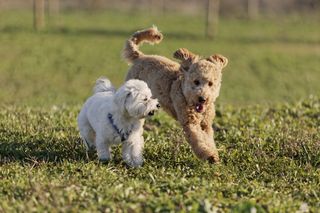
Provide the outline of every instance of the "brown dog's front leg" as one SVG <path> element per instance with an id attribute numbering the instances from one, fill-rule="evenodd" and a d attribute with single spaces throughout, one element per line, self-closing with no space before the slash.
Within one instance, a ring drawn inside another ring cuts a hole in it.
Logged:
<path id="1" fill-rule="evenodd" d="M 217 150 L 215 144 L 213 137 L 211 137 L 212 134 L 207 133 L 201 129 L 200 125 L 188 124 L 187 125 L 183 125 L 183 128 L 188 142 L 191 146 L 193 150 L 197 157 L 204 160 L 208 160 L 211 163 L 215 163 L 219 162 L 219 155 Z"/>

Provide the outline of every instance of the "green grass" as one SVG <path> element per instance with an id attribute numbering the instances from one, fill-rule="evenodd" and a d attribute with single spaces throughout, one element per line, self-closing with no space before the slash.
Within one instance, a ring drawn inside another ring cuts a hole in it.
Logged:
<path id="1" fill-rule="evenodd" d="M 219 148 L 222 162 L 218 165 L 212 165 L 196 159 L 184 139 L 181 130 L 172 120 L 162 113 L 147 122 L 154 127 L 152 131 L 145 131 L 146 146 L 144 151 L 145 163 L 143 167 L 138 169 L 127 168 L 121 159 L 119 146 L 113 150 L 114 158 L 108 165 L 98 164 L 96 156 L 92 156 L 90 161 L 86 160 L 84 148 L 80 142 L 75 120 L 79 107 L 44 108 L 6 107 L 1 110 L 0 117 L 0 166 L 0 211 L 11 211 L 17 210 L 26 212 L 35 211 L 80 211 L 127 210 L 152 212 L 163 211 L 207 211 L 215 209 L 224 211 L 247 212 L 254 207 L 261 212 L 294 212 L 304 205 L 314 212 L 320 208 L 320 99 L 315 97 L 310 98 L 292 105 L 284 104 L 266 108 L 255 106 L 241 108 L 225 105 L 218 107 L 217 111 L 215 139 Z"/>
<path id="2" fill-rule="evenodd" d="M 24 11 L 1 11 L 0 18 L 0 212 L 102 212 L 106 211 L 149 212 L 167 212 L 172 211 L 197 212 L 251 212 L 254 208 L 259 212 L 294 212 L 307 207 L 312 213 L 320 210 L 320 54 L 318 21 L 319 15 L 302 16 L 294 15 L 254 21 L 221 18 L 218 37 L 214 40 L 204 39 L 203 17 L 172 14 L 161 16 L 138 13 L 125 13 L 110 11 L 93 13 L 73 12 L 61 14 L 59 21 L 51 19 L 48 28 L 41 32 L 33 32 L 32 27 L 32 13 Z M 101 75 L 107 76 L 118 86 L 122 83 L 128 66 L 119 58 L 124 41 L 136 30 L 151 26 L 155 24 L 164 32 L 165 38 L 159 46 L 143 46 L 144 52 L 169 56 L 178 48 L 185 47 L 202 55 L 221 53 L 229 58 L 229 64 L 225 71 L 214 124 L 215 140 L 220 151 L 221 164 L 213 165 L 200 161 L 194 156 L 184 138 L 181 128 L 170 118 L 162 112 L 147 121 L 151 130 L 143 132 L 146 142 L 144 153 L 145 161 L 144 167 L 137 169 L 127 168 L 120 156 L 120 147 L 115 147 L 113 153 L 115 158 L 107 164 L 99 164 L 95 154 L 88 161 L 76 127 L 76 118 L 82 103 L 89 96 L 94 81 Z"/>

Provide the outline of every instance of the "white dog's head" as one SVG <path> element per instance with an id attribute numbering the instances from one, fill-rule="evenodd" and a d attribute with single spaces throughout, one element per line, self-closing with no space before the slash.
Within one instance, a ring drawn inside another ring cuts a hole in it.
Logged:
<path id="1" fill-rule="evenodd" d="M 159 103 L 157 99 L 153 99 L 151 91 L 145 82 L 140 80 L 133 79 L 126 82 L 123 86 L 119 88 L 115 94 L 114 102 L 119 109 L 121 114 L 125 115 L 126 114 L 131 117 L 140 119 L 149 116 L 153 115 L 155 111 L 159 109 L 160 107 Z"/>

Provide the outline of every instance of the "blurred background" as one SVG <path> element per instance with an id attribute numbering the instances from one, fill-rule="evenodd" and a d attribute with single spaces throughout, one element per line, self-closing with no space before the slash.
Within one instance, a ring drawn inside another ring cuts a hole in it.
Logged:
<path id="1" fill-rule="evenodd" d="M 169 0 L 33 0 L 0 0 L 0 99 L 2 104 L 52 105 L 71 104 L 81 104 L 88 96 L 96 79 L 101 76 L 109 77 L 117 87 L 123 83 L 128 67 L 120 56 L 124 42 L 135 31 L 155 25 L 163 32 L 164 40 L 158 45 L 141 47 L 145 53 L 162 55 L 172 58 L 172 54 L 176 49 L 184 47 L 200 55 L 207 56 L 217 53 L 224 55 L 230 60 L 224 74 L 219 103 L 247 105 L 261 103 L 290 102 L 306 98 L 311 95 L 320 96 L 320 0 Z"/>

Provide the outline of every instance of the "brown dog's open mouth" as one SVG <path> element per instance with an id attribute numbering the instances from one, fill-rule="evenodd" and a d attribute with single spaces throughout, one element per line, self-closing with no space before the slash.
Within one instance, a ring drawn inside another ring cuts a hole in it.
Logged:
<path id="1" fill-rule="evenodd" d="M 203 104 L 201 103 L 197 103 L 195 107 L 196 112 L 200 113 L 203 112 L 204 108 Z"/>

